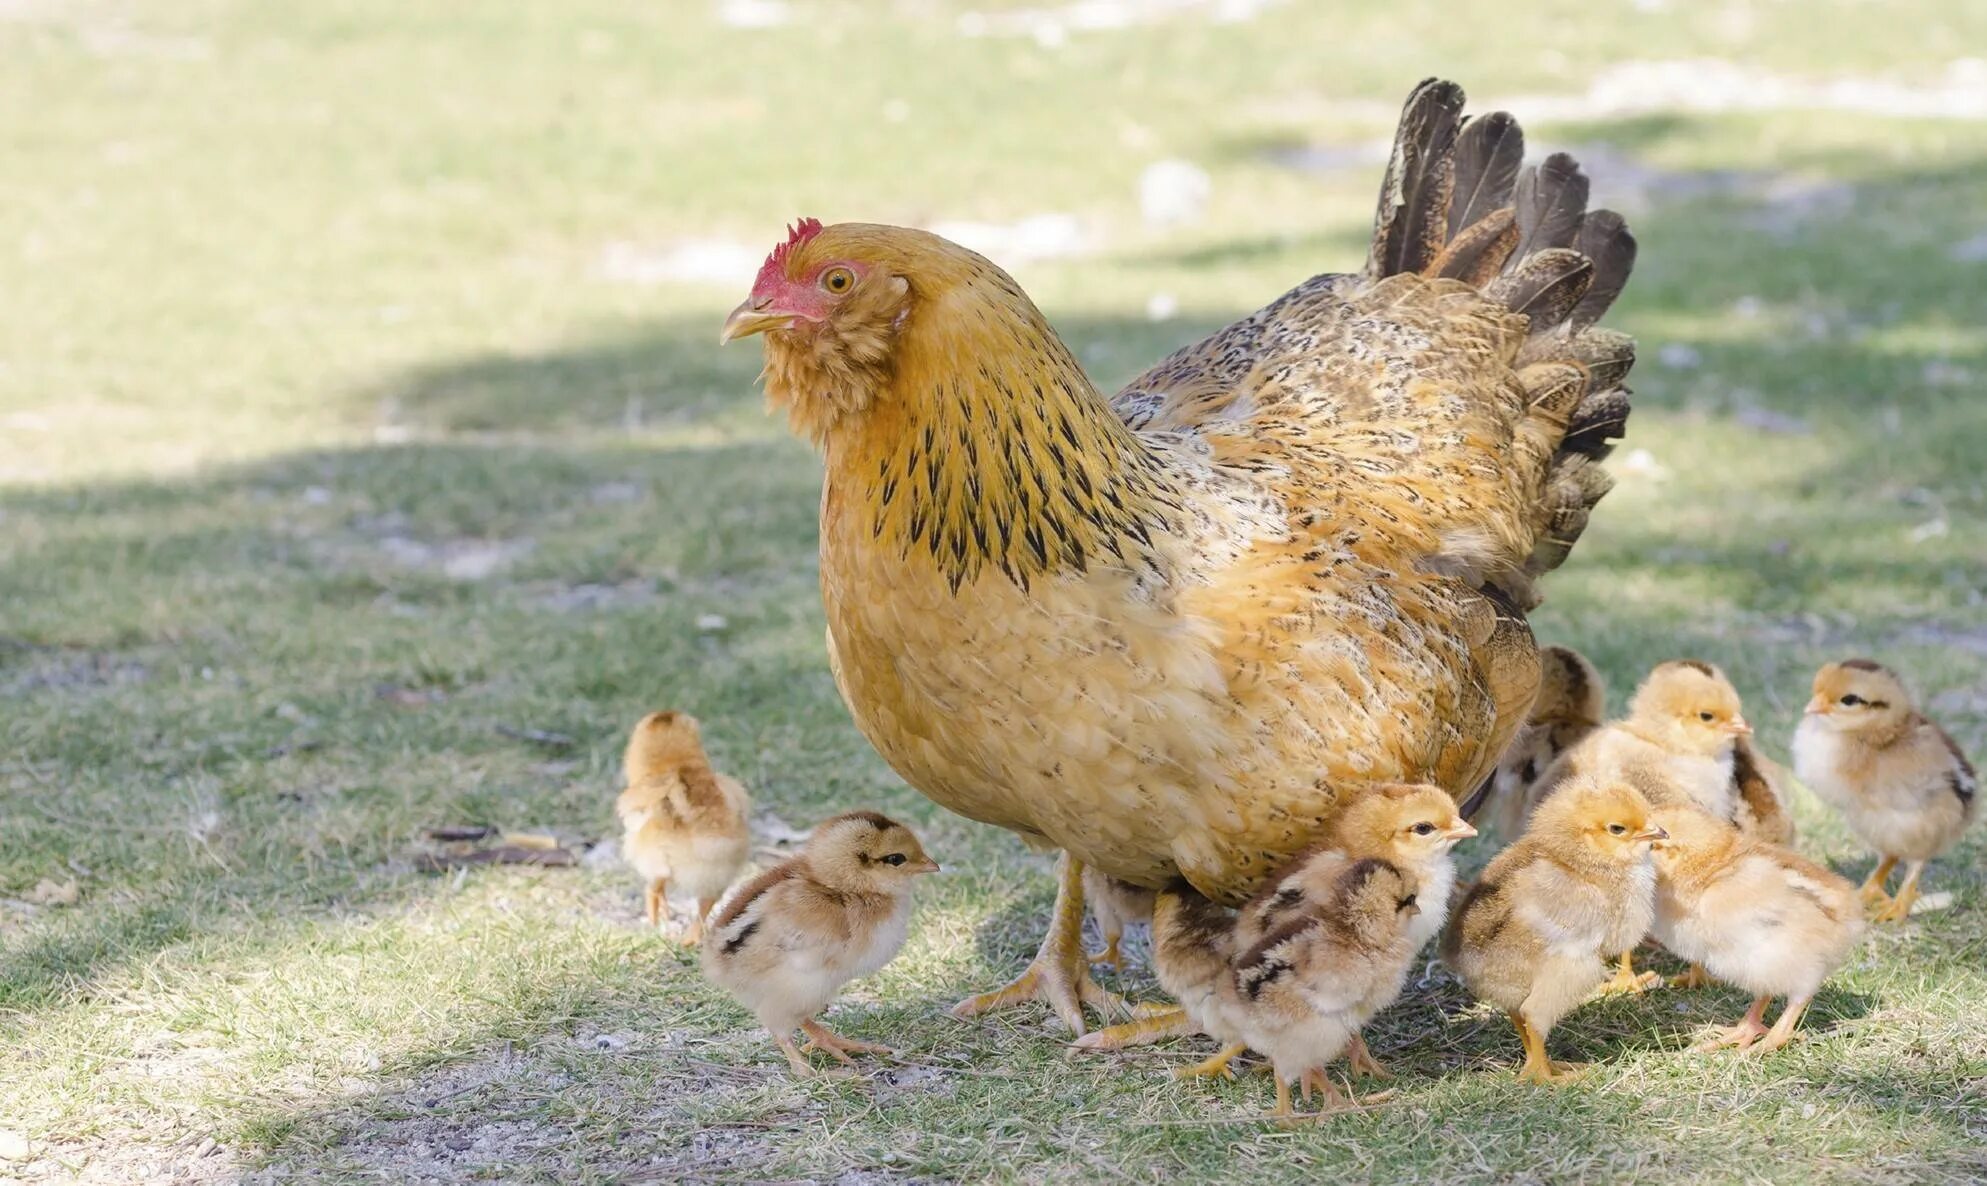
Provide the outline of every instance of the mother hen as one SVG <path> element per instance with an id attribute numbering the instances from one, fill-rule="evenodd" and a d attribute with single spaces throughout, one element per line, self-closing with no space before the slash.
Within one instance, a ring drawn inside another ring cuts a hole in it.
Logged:
<path id="1" fill-rule="evenodd" d="M 1181 876 L 1210 898 L 1234 905 L 1321 834 L 1342 805 L 1372 784 L 1430 781 L 1459 796 L 1482 782 L 1533 702 L 1540 665 L 1525 618 L 1535 577 L 1563 561 L 1610 482 L 1595 464 L 1625 423 L 1632 339 L 1595 326 L 1628 277 L 1635 243 L 1617 214 L 1586 210 L 1587 180 L 1564 154 L 1521 172 L 1522 132 L 1504 112 L 1465 122 L 1460 87 L 1430 79 L 1409 96 L 1384 180 L 1371 254 L 1363 273 L 1318 275 L 1104 398 L 1017 283 L 985 258 L 924 231 L 804 220 L 770 256 L 721 336 L 765 333 L 765 390 L 826 457 L 819 555 L 831 666 L 859 728 L 906 782 L 946 808 L 1064 851 L 1052 928 L 1028 972 L 1006 988 L 961 1004 L 961 1013 L 1039 997 L 1082 1034 L 1082 1003 L 1109 1000 L 1089 980 L 1080 942 L 1082 865 L 1151 888 Z"/>

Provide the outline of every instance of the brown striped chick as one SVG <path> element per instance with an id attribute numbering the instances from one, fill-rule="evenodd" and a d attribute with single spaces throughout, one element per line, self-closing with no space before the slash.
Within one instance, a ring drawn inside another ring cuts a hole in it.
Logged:
<path id="1" fill-rule="evenodd" d="M 1123 935 L 1129 927 L 1149 924 L 1152 918 L 1156 891 L 1111 878 L 1094 868 L 1084 867 L 1082 877 L 1085 901 L 1097 925 L 1105 947 L 1088 957 L 1090 963 L 1121 966 L 1121 944 Z"/>
<path id="2" fill-rule="evenodd" d="M 1916 711 L 1909 692 L 1895 672 L 1869 659 L 1853 659 L 1824 666 L 1813 680 L 1813 695 L 1794 737 L 1793 751 L 1796 773 L 1823 801 L 1842 813 L 1851 830 L 1882 858 L 1861 888 L 1865 902 L 1876 909 L 1874 921 L 1901 921 L 1909 916 L 1925 865 L 1954 846 L 1976 815 L 1977 776 L 1948 733 Z M 1884 891 L 1888 875 L 1901 860 L 1907 872 L 1894 899 Z"/>
<path id="3" fill-rule="evenodd" d="M 1653 852 L 1658 873 L 1653 934 L 1672 952 L 1706 969 L 1713 976 L 1755 994 L 1745 1018 L 1698 1047 L 1702 1050 L 1734 1047 L 1759 1052 L 1777 1050 L 1789 1041 L 1800 1018 L 1822 983 L 1845 962 L 1864 925 L 1856 889 L 1843 878 L 1787 849 L 1753 838 L 1693 807 L 1658 808 L 1653 818 L 1669 835 Z M 1776 995 L 1789 999 L 1780 1017 L 1769 1030 L 1763 1015 Z"/>
<path id="4" fill-rule="evenodd" d="M 1739 817 L 1740 803 L 1738 748 L 1751 733 L 1737 691 L 1719 669 L 1709 663 L 1688 659 L 1663 662 L 1652 669 L 1632 697 L 1626 717 L 1597 729 L 1567 751 L 1542 778 L 1537 797 L 1550 796 L 1567 777 L 1582 773 L 1629 780 L 1655 806 L 1686 802 L 1729 822 Z M 1616 975 L 1603 986 L 1604 992 L 1639 992 L 1663 983 L 1658 973 L 1636 974 L 1632 952 L 1621 952 Z M 1703 983 L 1702 971 L 1694 969 L 1676 982 L 1681 987 Z"/>
<path id="5" fill-rule="evenodd" d="M 701 960 L 705 975 L 751 1010 L 786 1057 L 796 1076 L 814 1073 L 791 1034 L 798 1027 L 808 1038 L 807 1049 L 823 1051 L 846 1065 L 852 1052 L 890 1053 L 889 1048 L 845 1039 L 814 1020 L 848 981 L 875 972 L 893 958 L 907 937 L 911 891 L 917 876 L 939 870 L 907 827 L 871 810 L 835 816 L 817 827 L 799 853 L 761 874 L 727 897 L 715 917 Z"/>
<path id="6" fill-rule="evenodd" d="M 646 880 L 646 917 L 651 926 L 660 926 L 666 917 L 666 891 L 672 886 L 694 899 L 696 912 L 683 938 L 691 946 L 700 942 L 705 920 L 719 897 L 743 870 L 749 857 L 748 794 L 739 781 L 713 771 L 702 748 L 699 721 L 684 712 L 662 711 L 646 715 L 634 728 L 624 755 L 625 788 L 616 800 L 616 813 L 624 828 L 623 856 Z"/>
<path id="7" fill-rule="evenodd" d="M 1650 847 L 1666 835 L 1651 819 L 1649 802 L 1628 782 L 1583 775 L 1571 779 L 1538 806 L 1523 837 L 1499 854 L 1463 896 L 1444 936 L 1443 958 L 1477 997 L 1507 1010 L 1527 1054 L 1519 1078 L 1552 1085 L 1570 1077 L 1578 1067 L 1549 1059 L 1545 1042 L 1553 1026 L 1606 979 L 1605 960 L 1638 944 L 1652 923 L 1655 876 Z"/>
<path id="8" fill-rule="evenodd" d="M 1418 910 L 1417 885 L 1411 873 L 1380 859 L 1362 859 L 1342 868 L 1326 900 L 1295 910 L 1234 959 L 1214 997 L 1213 1019 L 1218 1027 L 1232 1025 L 1237 1039 L 1267 1056 L 1276 1080 L 1276 1117 L 1294 1121 L 1289 1086 L 1300 1081 L 1307 1101 L 1314 1086 L 1326 1096 L 1323 1114 L 1352 1104 L 1324 1074 L 1325 1066 L 1341 1055 L 1372 1013 L 1392 1000 L 1414 955 L 1410 925 Z M 1319 854 L 1336 867 L 1337 854 Z"/>
<path id="9" fill-rule="evenodd" d="M 1506 844 L 1520 836 L 1543 782 L 1541 777 L 1563 753 L 1599 727 L 1605 719 L 1606 688 L 1600 673 L 1588 659 L 1570 648 L 1551 646 L 1540 649 L 1540 690 L 1526 721 L 1498 762 L 1491 789 L 1492 824 Z"/>

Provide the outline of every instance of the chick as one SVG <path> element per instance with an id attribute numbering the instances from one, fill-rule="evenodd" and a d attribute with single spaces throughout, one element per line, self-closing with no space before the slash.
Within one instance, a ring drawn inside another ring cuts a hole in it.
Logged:
<path id="1" fill-rule="evenodd" d="M 1599 672 L 1584 656 L 1569 648 L 1548 645 L 1538 652 L 1541 666 L 1539 693 L 1525 722 L 1497 764 L 1491 792 L 1492 820 L 1500 838 L 1508 843 L 1519 835 L 1543 785 L 1541 777 L 1560 755 L 1598 728 L 1605 718 L 1606 687 Z"/>
<path id="2" fill-rule="evenodd" d="M 702 748 L 699 721 L 684 712 L 663 711 L 649 714 L 636 724 L 624 754 L 625 787 L 616 800 L 616 812 L 624 828 L 623 850 L 627 861 L 647 879 L 646 914 L 650 926 L 660 925 L 666 915 L 665 892 L 672 883 L 695 900 L 696 912 L 683 940 L 693 946 L 701 940 L 704 922 L 720 895 L 742 871 L 749 856 L 748 797 L 745 788 L 734 779 L 713 771 Z"/>
<path id="3" fill-rule="evenodd" d="M 1654 667 L 1632 697 L 1627 717 L 1597 729 L 1567 751 L 1541 779 L 1536 798 L 1548 796 L 1569 777 L 1582 773 L 1630 781 L 1654 806 L 1688 802 L 1723 820 L 1735 821 L 1740 814 L 1739 748 L 1750 734 L 1737 691 L 1718 668 L 1699 660 L 1666 661 Z M 1606 992 L 1638 992 L 1662 982 L 1654 972 L 1637 976 L 1631 952 L 1622 952 L 1616 975 L 1603 987 Z M 1676 982 L 1681 986 L 1702 983 L 1701 972 L 1694 969 Z"/>
<path id="4" fill-rule="evenodd" d="M 1081 874 L 1085 899 L 1105 944 L 1104 949 L 1089 956 L 1090 963 L 1121 966 L 1121 938 L 1128 927 L 1151 922 L 1155 901 L 1155 891 L 1111 878 L 1094 868 L 1086 867 Z"/>
<path id="5" fill-rule="evenodd" d="M 751 1010 L 786 1057 L 796 1076 L 813 1072 L 791 1036 L 796 1027 L 808 1035 L 808 1048 L 821 1050 L 847 1065 L 854 1052 L 890 1053 L 889 1048 L 842 1038 L 814 1020 L 847 981 L 881 969 L 898 951 L 907 937 L 911 889 L 918 875 L 939 871 L 909 828 L 874 811 L 857 811 L 832 818 L 817 827 L 800 852 L 756 877 L 726 898 L 712 924 L 711 941 L 703 945 L 702 964 L 705 975 Z"/>
<path id="6" fill-rule="evenodd" d="M 1444 936 L 1443 957 L 1478 997 L 1507 1010 L 1527 1053 L 1519 1078 L 1540 1083 L 1559 1083 L 1579 1068 L 1549 1059 L 1545 1041 L 1554 1025 L 1605 980 L 1605 959 L 1635 946 L 1652 925 L 1655 876 L 1650 847 L 1667 835 L 1651 818 L 1649 802 L 1627 782 L 1580 775 L 1569 780 L 1536 808 L 1524 836 L 1497 856 L 1464 895 Z"/>
<path id="7" fill-rule="evenodd" d="M 1866 902 L 1877 909 L 1874 921 L 1903 921 L 1917 899 L 1919 880 L 1927 863 L 1952 848 L 1976 814 L 1977 774 L 1949 735 L 1916 711 L 1910 694 L 1894 671 L 1868 659 L 1853 659 L 1824 666 L 1813 680 L 1813 694 L 1794 737 L 1793 752 L 1797 776 L 1844 816 L 1852 831 L 1881 858 L 1861 889 Z M 1884 891 L 1888 875 L 1903 860 L 1907 873 L 1894 899 Z"/>
<path id="8" fill-rule="evenodd" d="M 1221 1003 L 1220 984 L 1230 971 L 1239 921 L 1236 915 L 1201 895 L 1182 879 L 1155 894 L 1152 923 L 1152 968 L 1163 989 L 1175 999 L 1184 1019 L 1168 1033 L 1202 1032 L 1222 1043 L 1222 1050 L 1203 1062 L 1176 1072 L 1181 1078 L 1219 1074 L 1233 1077 L 1228 1065 L 1246 1050 L 1238 1020 Z"/>
<path id="9" fill-rule="evenodd" d="M 1669 837 L 1653 851 L 1658 873 L 1654 933 L 1667 949 L 1704 967 L 1711 975 L 1756 994 L 1745 1017 L 1698 1048 L 1705 1050 L 1731 1046 L 1763 1052 L 1784 1047 L 1821 983 L 1843 963 L 1864 927 L 1856 888 L 1834 873 L 1790 851 L 1749 836 L 1691 806 L 1658 808 L 1653 816 Z M 1763 1015 L 1774 996 L 1787 996 L 1787 1006 L 1769 1031 Z"/>
<path id="10" fill-rule="evenodd" d="M 1417 912 L 1418 886 L 1411 874 L 1385 861 L 1368 858 L 1342 867 L 1324 901 L 1297 908 L 1232 961 L 1230 969 L 1219 981 L 1211 1017 L 1218 1029 L 1232 1026 L 1238 1040 L 1268 1056 L 1276 1082 L 1276 1117 L 1293 1119 L 1289 1085 L 1302 1080 L 1307 1101 L 1314 1085 L 1324 1092 L 1327 1111 L 1350 1103 L 1323 1074 L 1324 1066 L 1341 1055 L 1366 1021 L 1395 997 L 1414 951 L 1409 927 Z M 1337 854 L 1325 853 L 1318 859 L 1338 869 Z"/>

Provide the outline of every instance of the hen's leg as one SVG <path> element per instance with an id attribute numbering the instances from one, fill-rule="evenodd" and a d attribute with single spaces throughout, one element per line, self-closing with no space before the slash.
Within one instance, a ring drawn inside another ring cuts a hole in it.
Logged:
<path id="1" fill-rule="evenodd" d="M 1907 919 L 1918 896 L 1918 882 L 1926 863 L 1922 861 L 1912 861 L 1907 864 L 1905 877 L 1896 895 L 1873 916 L 1873 921 L 1882 922 L 1890 921 L 1901 922 Z"/>
<path id="2" fill-rule="evenodd" d="M 1615 976 L 1600 987 L 1598 994 L 1639 993 L 1662 983 L 1662 976 L 1654 971 L 1638 974 L 1633 970 L 1632 951 L 1622 953 Z"/>
<path id="3" fill-rule="evenodd" d="M 962 1001 L 952 1009 L 954 1016 L 964 1018 L 1026 1001 L 1039 1000 L 1047 1004 L 1080 1038 L 1087 1032 L 1082 1008 L 1086 1003 L 1102 1013 L 1125 1008 L 1123 999 L 1099 987 L 1090 976 L 1082 941 L 1084 905 L 1080 863 L 1065 852 L 1059 860 L 1059 889 L 1047 935 L 1029 968 L 1018 978 L 1002 988 Z"/>
<path id="4" fill-rule="evenodd" d="M 665 911 L 665 894 L 667 879 L 659 877 L 650 880 L 646 892 L 645 910 L 648 924 L 652 927 L 660 927 Z"/>
<path id="5" fill-rule="evenodd" d="M 1693 1049 L 1702 1052 L 1731 1047 L 1746 1049 L 1769 1031 L 1763 1018 L 1771 999 L 1767 994 L 1756 997 L 1747 1013 L 1739 1023 L 1719 1030 L 1713 1036 Z"/>
<path id="6" fill-rule="evenodd" d="M 1174 1037 L 1191 1036 L 1196 1030 L 1183 1009 L 1174 1006 L 1154 1009 L 1132 1021 L 1104 1028 L 1078 1037 L 1073 1046 L 1088 1051 L 1112 1051 Z"/>
<path id="7" fill-rule="evenodd" d="M 1885 855 L 1858 889 L 1867 908 L 1888 905 L 1890 898 L 1885 889 L 1885 882 L 1897 863 L 1897 857 Z"/>

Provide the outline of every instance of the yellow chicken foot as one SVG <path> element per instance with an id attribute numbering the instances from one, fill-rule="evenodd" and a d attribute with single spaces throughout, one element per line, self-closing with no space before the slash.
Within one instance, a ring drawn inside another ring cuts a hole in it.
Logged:
<path id="1" fill-rule="evenodd" d="M 1663 983 L 1663 978 L 1660 973 L 1652 971 L 1639 974 L 1634 971 L 1631 951 L 1621 956 L 1615 975 L 1597 989 L 1597 995 L 1628 994 L 1638 994 Z"/>
<path id="2" fill-rule="evenodd" d="M 1104 1028 L 1078 1037 L 1073 1044 L 1075 1048 L 1094 1052 L 1113 1051 L 1174 1037 L 1190 1036 L 1196 1030 L 1183 1010 L 1175 1006 L 1148 1011 L 1132 1021 Z"/>
<path id="3" fill-rule="evenodd" d="M 1682 989 L 1695 989 L 1710 986 L 1714 981 L 1702 964 L 1693 962 L 1686 971 L 1671 978 L 1668 982 L 1670 987 Z"/>
<path id="4" fill-rule="evenodd" d="M 646 892 L 645 911 L 647 921 L 650 927 L 659 927 L 666 915 L 665 900 L 667 878 L 655 878 L 649 882 Z"/>
<path id="5" fill-rule="evenodd" d="M 1020 977 L 1000 989 L 961 1001 L 951 1012 L 961 1019 L 1028 1001 L 1043 1000 L 1080 1039 L 1087 1031 L 1083 1011 L 1085 1003 L 1108 1016 L 1111 1011 L 1127 1009 L 1122 998 L 1099 987 L 1090 976 L 1082 941 L 1084 905 L 1080 863 L 1064 852 L 1058 863 L 1059 888 L 1048 931 L 1033 962 Z"/>
<path id="6" fill-rule="evenodd" d="M 894 1055 L 895 1051 L 887 1046 L 853 1040 L 838 1034 L 817 1022 L 811 1021 L 802 1022 L 802 1030 L 809 1039 L 805 1049 L 825 1052 L 844 1064 L 853 1065 L 853 1061 L 847 1056 L 851 1053 L 871 1053 L 887 1055 Z"/>
<path id="7" fill-rule="evenodd" d="M 1233 1080 L 1235 1076 L 1230 1064 L 1247 1050 L 1246 1045 L 1234 1044 L 1224 1048 L 1208 1058 L 1191 1066 L 1176 1069 L 1173 1073 L 1176 1078 L 1182 1079 L 1219 1076 Z"/>
<path id="8" fill-rule="evenodd" d="M 1912 861 L 1907 866 L 1907 873 L 1897 893 L 1871 917 L 1873 922 L 1901 922 L 1907 920 L 1918 897 L 1918 885 L 1920 876 L 1925 866 L 1924 861 Z"/>
<path id="9" fill-rule="evenodd" d="M 1119 965 L 1121 956 L 1120 948 L 1121 934 L 1111 934 L 1105 937 L 1105 946 L 1102 951 L 1090 954 L 1087 958 L 1092 966 L 1104 965 L 1115 967 Z"/>
<path id="10" fill-rule="evenodd" d="M 1897 858 L 1885 855 L 1858 889 L 1867 909 L 1889 905 L 1891 899 L 1885 888 L 1885 882 L 1897 863 Z"/>
<path id="11" fill-rule="evenodd" d="M 1543 1039 L 1518 1012 L 1514 1011 L 1509 1014 L 1525 1047 L 1526 1059 L 1517 1076 L 1521 1081 L 1555 1086 L 1574 1078 L 1585 1068 L 1585 1064 L 1553 1061 L 1548 1055 Z"/>
<path id="12" fill-rule="evenodd" d="M 1763 1054 L 1781 1049 L 1792 1040 L 1796 1027 L 1809 1004 L 1811 998 L 1791 999 L 1770 1031 L 1757 1043 L 1747 1048 L 1748 1054 Z"/>
<path id="13" fill-rule="evenodd" d="M 1347 1050 L 1348 1065 L 1354 1073 L 1381 1079 L 1392 1079 L 1394 1074 L 1374 1057 L 1361 1034 L 1354 1034 Z"/>
<path id="14" fill-rule="evenodd" d="M 1693 1048 L 1701 1053 L 1726 1048 L 1748 1049 L 1761 1037 L 1769 1032 L 1764 1020 L 1764 1013 L 1770 1002 L 1770 996 L 1763 995 L 1756 998 L 1742 1020 L 1733 1026 L 1721 1028 L 1710 1038 Z"/>

